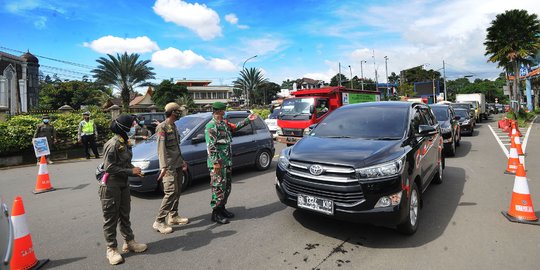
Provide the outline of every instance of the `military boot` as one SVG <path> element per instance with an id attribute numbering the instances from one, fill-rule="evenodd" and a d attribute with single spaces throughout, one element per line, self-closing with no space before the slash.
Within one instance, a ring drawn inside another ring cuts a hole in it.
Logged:
<path id="1" fill-rule="evenodd" d="M 109 247 L 107 249 L 106 256 L 109 261 L 110 264 L 112 265 L 116 265 L 122 263 L 124 260 L 120 253 L 118 252 L 117 248 L 113 248 Z"/>
<path id="2" fill-rule="evenodd" d="M 146 244 L 138 243 L 134 240 L 131 240 L 124 243 L 122 249 L 123 252 L 127 252 L 132 251 L 137 253 L 146 251 L 147 250 L 147 246 Z"/>
<path id="3" fill-rule="evenodd" d="M 165 223 L 161 223 L 156 221 L 153 224 L 153 229 L 154 229 L 159 232 L 163 234 L 167 234 L 172 233 L 173 230 L 172 227 L 171 227 Z"/>
<path id="4" fill-rule="evenodd" d="M 228 224 L 229 222 L 229 220 L 225 217 L 222 215 L 221 210 L 220 208 L 213 209 L 212 216 L 211 220 L 220 224 Z"/>
<path id="5" fill-rule="evenodd" d="M 189 219 L 184 217 L 177 216 L 171 217 L 173 216 L 169 216 L 167 223 L 167 224 L 172 226 L 173 225 L 184 225 L 189 223 Z"/>
<path id="6" fill-rule="evenodd" d="M 222 215 L 227 218 L 234 218 L 235 215 L 231 212 L 228 211 L 228 209 L 227 211 L 225 207 L 222 207 L 221 212 Z"/>

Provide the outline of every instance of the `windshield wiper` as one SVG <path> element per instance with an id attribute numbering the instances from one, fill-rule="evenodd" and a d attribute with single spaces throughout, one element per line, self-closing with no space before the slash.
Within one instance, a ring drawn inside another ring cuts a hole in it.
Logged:
<path id="1" fill-rule="evenodd" d="M 349 136 L 324 136 L 327 138 L 352 138 Z"/>
<path id="2" fill-rule="evenodd" d="M 402 138 L 398 137 L 377 137 L 375 138 L 371 138 L 369 139 L 376 140 L 398 140 Z"/>

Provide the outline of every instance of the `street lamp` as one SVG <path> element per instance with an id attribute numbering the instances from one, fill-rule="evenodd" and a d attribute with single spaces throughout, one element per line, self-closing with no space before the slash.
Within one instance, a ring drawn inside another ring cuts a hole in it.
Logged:
<path id="1" fill-rule="evenodd" d="M 362 60 L 360 61 L 361 67 L 361 90 L 364 90 L 364 84 L 363 69 L 363 63 L 367 63 L 367 61 L 366 60 Z"/>
<path id="2" fill-rule="evenodd" d="M 350 80 L 350 86 L 352 90 L 353 88 L 352 73 L 352 69 L 350 65 L 348 66 L 350 70 L 350 77 L 351 75 Z"/>
<path id="3" fill-rule="evenodd" d="M 389 95 L 388 79 L 388 72 L 387 65 L 388 57 L 386 56 L 384 56 L 385 62 L 386 78 L 387 94 L 388 97 Z"/>
<path id="4" fill-rule="evenodd" d="M 249 94 L 248 94 L 246 86 L 244 84 L 244 90 L 246 97 L 246 104 L 249 108 Z M 254 56 L 247 58 L 243 63 L 242 69 L 243 71 L 245 70 L 245 66 L 246 62 L 252 59 L 257 57 L 257 55 L 254 55 Z"/>

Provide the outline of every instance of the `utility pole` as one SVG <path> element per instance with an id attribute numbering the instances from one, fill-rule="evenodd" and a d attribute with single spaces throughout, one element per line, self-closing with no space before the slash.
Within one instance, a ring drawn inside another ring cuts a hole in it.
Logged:
<path id="1" fill-rule="evenodd" d="M 363 65 L 361 64 L 366 63 L 368 62 L 366 60 L 362 60 L 360 61 L 361 67 L 361 90 L 364 90 L 364 82 L 363 69 Z"/>
<path id="2" fill-rule="evenodd" d="M 445 62 L 443 59 L 443 80 L 444 96 L 444 100 L 447 101 L 447 91 L 446 84 L 445 67 Z"/>
<path id="3" fill-rule="evenodd" d="M 374 67 L 375 79 L 375 91 L 378 91 L 378 83 L 377 72 L 375 60 L 374 50 L 373 48 L 373 53 L 372 55 Z"/>
<path id="4" fill-rule="evenodd" d="M 341 86 L 341 65 L 339 61 L 338 63 L 338 76 L 339 74 L 338 81 L 338 86 Z"/>
<path id="5" fill-rule="evenodd" d="M 248 88 L 244 86 L 244 91 L 246 95 L 246 105 L 249 109 L 249 93 L 247 89 Z M 246 72 L 245 66 L 246 62 L 252 59 L 257 57 L 257 55 L 255 55 L 251 57 L 246 59 L 243 63 L 242 71 Z"/>
<path id="6" fill-rule="evenodd" d="M 350 77 L 351 75 L 350 80 L 350 88 L 353 89 L 353 84 L 352 77 L 353 79 L 352 74 L 352 69 L 350 65 L 348 65 L 348 66 L 350 70 Z"/>
<path id="7" fill-rule="evenodd" d="M 389 84 L 388 77 L 388 72 L 387 65 L 388 57 L 386 56 L 384 56 L 385 62 L 386 78 L 387 94 L 388 97 L 389 95 L 389 87 L 388 82 Z"/>

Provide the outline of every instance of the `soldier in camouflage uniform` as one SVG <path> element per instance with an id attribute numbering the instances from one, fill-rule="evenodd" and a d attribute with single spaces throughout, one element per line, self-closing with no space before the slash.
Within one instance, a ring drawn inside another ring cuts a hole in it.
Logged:
<path id="1" fill-rule="evenodd" d="M 207 164 L 210 171 L 211 181 L 212 195 L 210 204 L 213 210 L 211 220 L 221 224 L 229 223 L 228 218 L 234 217 L 234 214 L 226 210 L 225 206 L 231 191 L 231 172 L 232 163 L 231 142 L 232 138 L 231 133 L 244 127 L 256 118 L 256 115 L 252 114 L 243 121 L 236 124 L 233 124 L 223 119 L 225 113 L 226 105 L 220 102 L 215 102 L 213 105 L 213 117 L 206 126 L 205 135 L 208 155 Z"/>
<path id="2" fill-rule="evenodd" d="M 125 241 L 122 250 L 125 252 L 131 251 L 138 252 L 142 252 L 147 249 L 147 245 L 135 242 L 130 220 L 131 201 L 128 180 L 128 176 L 141 176 L 141 168 L 131 165 L 132 154 L 131 145 L 129 145 L 127 133 L 132 125 L 135 116 L 121 115 L 111 123 L 111 131 L 116 135 L 104 144 L 104 156 L 103 167 L 108 176 L 102 178 L 99 188 L 99 196 L 101 201 L 104 221 L 103 227 L 107 248 L 106 256 L 110 264 L 115 265 L 124 262 L 122 255 L 118 252 L 116 236 L 117 225 L 120 224 L 120 232 Z"/>
<path id="3" fill-rule="evenodd" d="M 187 170 L 187 163 L 183 160 L 180 148 L 180 138 L 175 123 L 182 115 L 181 107 L 175 103 L 168 103 L 165 107 L 165 112 L 167 119 L 161 123 L 156 127 L 157 141 L 157 147 L 159 160 L 160 172 L 158 180 L 162 180 L 164 195 L 156 220 L 153 224 L 153 228 L 163 234 L 167 234 L 173 231 L 171 225 L 181 225 L 189 223 L 189 219 L 184 217 L 180 217 L 178 213 L 178 208 L 180 193 L 180 185 L 184 176 L 182 172 Z"/>

